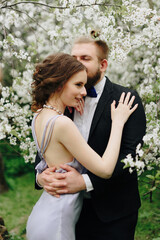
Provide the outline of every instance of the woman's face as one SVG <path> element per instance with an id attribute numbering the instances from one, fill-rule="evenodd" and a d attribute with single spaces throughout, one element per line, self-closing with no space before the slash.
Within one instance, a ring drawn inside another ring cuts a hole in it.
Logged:
<path id="1" fill-rule="evenodd" d="M 65 85 L 63 89 L 62 93 L 60 97 L 64 105 L 72 107 L 76 107 L 81 99 L 85 96 L 86 96 L 86 92 L 85 85 L 87 82 L 87 74 L 85 70 L 83 70 L 73 75 L 68 81 Z"/>

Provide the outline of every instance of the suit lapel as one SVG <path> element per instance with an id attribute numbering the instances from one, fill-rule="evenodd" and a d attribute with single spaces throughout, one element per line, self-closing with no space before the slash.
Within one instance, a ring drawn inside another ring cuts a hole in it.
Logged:
<path id="1" fill-rule="evenodd" d="M 113 89 L 113 85 L 107 77 L 106 78 L 106 82 L 104 88 L 104 89 L 100 98 L 97 105 L 94 116 L 92 122 L 90 131 L 89 136 L 89 140 L 92 135 L 97 124 L 103 112 L 103 111 L 107 111 L 107 107 L 108 108 L 110 109 L 110 105 L 112 96 Z M 109 105 L 108 107 L 106 106 Z"/>

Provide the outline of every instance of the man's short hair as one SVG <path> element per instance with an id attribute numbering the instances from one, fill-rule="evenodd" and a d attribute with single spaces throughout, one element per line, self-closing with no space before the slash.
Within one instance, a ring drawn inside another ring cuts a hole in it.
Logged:
<path id="1" fill-rule="evenodd" d="M 94 44 L 98 49 L 98 56 L 99 60 L 107 59 L 108 61 L 109 49 L 109 48 L 106 42 L 102 40 L 98 39 L 94 39 L 90 37 L 85 36 L 81 36 L 83 37 L 77 38 L 74 42 L 74 44 L 81 44 L 85 43 Z"/>

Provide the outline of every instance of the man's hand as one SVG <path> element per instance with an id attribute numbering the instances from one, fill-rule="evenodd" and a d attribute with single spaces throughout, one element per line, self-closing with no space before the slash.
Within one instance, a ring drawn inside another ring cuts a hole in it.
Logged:
<path id="1" fill-rule="evenodd" d="M 57 197 L 59 197 L 59 194 L 56 194 L 56 191 L 57 187 L 56 189 L 50 185 L 56 181 L 61 179 L 62 180 L 61 182 L 61 186 L 65 187 L 66 183 L 64 183 L 62 179 L 66 178 L 64 177 L 66 176 L 62 173 L 57 173 L 55 172 L 56 168 L 52 167 L 54 168 L 48 168 L 42 172 L 43 173 L 37 175 L 37 181 L 48 193 Z"/>
<path id="2" fill-rule="evenodd" d="M 60 194 L 73 193 L 79 192 L 80 191 L 86 189 L 86 186 L 83 178 L 81 174 L 73 168 L 66 164 L 59 166 L 68 172 L 62 173 L 54 172 L 55 168 L 48 168 L 40 174 L 38 174 L 37 179 L 38 183 L 43 186 L 43 187 L 48 193 L 57 197 L 60 197 Z"/>
<path id="3" fill-rule="evenodd" d="M 59 166 L 68 172 L 64 173 L 65 177 L 65 179 L 63 181 L 67 184 L 63 187 L 61 184 L 62 180 L 59 179 L 57 182 L 54 182 L 54 187 L 58 186 L 57 187 L 56 193 L 58 194 L 69 193 L 74 193 L 79 192 L 86 189 L 86 185 L 84 180 L 82 176 L 77 170 L 70 166 L 66 164 L 61 165 Z"/>

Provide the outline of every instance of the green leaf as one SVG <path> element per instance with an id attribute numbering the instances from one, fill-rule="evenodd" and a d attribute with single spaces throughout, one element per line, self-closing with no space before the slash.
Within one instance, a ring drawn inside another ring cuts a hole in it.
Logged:
<path id="1" fill-rule="evenodd" d="M 12 129 L 10 133 L 18 139 L 21 140 L 21 137 L 20 139 L 16 131 L 17 130 Z"/>
<path id="2" fill-rule="evenodd" d="M 150 179 L 155 180 L 155 177 L 151 175 L 146 175 L 146 177 Z"/>
<path id="3" fill-rule="evenodd" d="M 157 171 L 156 176 L 155 174 L 155 179 L 156 179 L 160 178 L 160 171 Z"/>
<path id="4" fill-rule="evenodd" d="M 149 190 L 153 192 L 155 189 L 156 191 L 156 186 L 155 186 Z"/>

